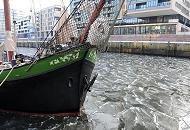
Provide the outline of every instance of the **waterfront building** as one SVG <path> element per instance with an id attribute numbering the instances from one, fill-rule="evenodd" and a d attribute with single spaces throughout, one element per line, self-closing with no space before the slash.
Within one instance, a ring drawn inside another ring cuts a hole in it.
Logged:
<path id="1" fill-rule="evenodd" d="M 115 26 L 114 31 L 114 35 L 131 35 L 131 39 L 133 34 L 137 37 L 141 35 L 146 35 L 150 36 L 148 40 L 151 40 L 151 35 L 157 35 L 161 36 L 162 34 L 166 36 L 167 35 L 182 35 L 189 34 L 190 28 L 190 0 L 128 0 L 128 4 L 127 5 L 128 9 L 127 13 L 127 17 L 123 17 L 121 22 Z"/>
<path id="2" fill-rule="evenodd" d="M 32 15 L 27 16 L 23 17 L 16 21 L 17 38 L 19 40 L 36 40 L 37 38 L 37 31 L 35 27 L 34 18 Z"/>
<path id="3" fill-rule="evenodd" d="M 120 5 L 121 0 L 106 0 L 106 5 L 105 5 L 101 14 L 102 15 L 108 18 L 108 19 L 114 17 L 116 15 L 117 15 Z M 81 16 L 85 14 L 82 14 L 85 12 L 81 11 L 80 12 L 76 12 L 74 16 L 75 21 L 79 30 L 84 27 L 84 23 L 86 23 L 86 19 L 82 19 Z M 81 0 L 74 0 L 71 4 L 71 9 L 70 7 L 71 13 L 76 6 L 77 6 L 80 1 Z M 100 0 L 89 0 L 90 5 L 91 4 L 95 4 L 93 2 L 95 1 L 96 3 Z M 119 16 L 120 17 L 122 17 L 122 14 L 124 11 L 126 6 L 123 6 L 122 13 L 121 12 Z M 126 5 L 126 1 L 125 4 L 123 5 Z"/>
<path id="4" fill-rule="evenodd" d="M 115 11 L 114 13 L 115 9 L 114 11 L 115 7 L 114 9 L 115 3 L 116 2 L 118 2 L 118 0 L 109 0 L 111 1 L 107 1 L 105 6 L 104 7 L 103 11 L 103 15 L 107 17 L 112 17 L 110 16 L 114 15 Z M 71 4 L 71 9 L 70 7 L 71 13 L 74 9 L 78 4 L 81 0 L 73 0 Z M 77 22 L 81 22 L 82 21 L 76 18 L 79 18 L 81 15 L 82 17 L 82 14 L 77 12 L 75 15 L 75 19 L 77 19 Z M 97 4 L 98 0 L 93 0 L 89 0 L 89 2 L 93 1 L 94 2 L 95 1 Z M 84 3 L 83 4 L 84 6 Z"/>
<path id="5" fill-rule="evenodd" d="M 16 21 L 22 17 L 27 15 L 22 11 L 17 10 L 13 9 L 11 9 L 11 18 L 12 32 L 14 32 L 14 26 L 13 21 Z M 3 41 L 5 37 L 5 22 L 4 13 L 4 9 L 0 9 L 0 41 Z"/>
<path id="6" fill-rule="evenodd" d="M 37 24 L 36 24 L 38 35 L 39 40 L 44 40 L 47 36 L 48 38 L 46 39 L 51 39 L 54 35 L 57 29 L 58 28 L 55 28 L 53 29 L 54 26 L 60 18 L 61 14 L 63 13 L 64 7 L 60 5 L 55 5 L 53 6 L 52 6 L 42 9 L 37 13 L 36 18 Z"/>

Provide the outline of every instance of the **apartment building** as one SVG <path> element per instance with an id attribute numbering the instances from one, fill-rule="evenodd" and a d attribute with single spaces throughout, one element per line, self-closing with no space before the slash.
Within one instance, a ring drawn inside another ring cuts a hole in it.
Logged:
<path id="1" fill-rule="evenodd" d="M 14 26 L 13 21 L 19 21 L 17 20 L 23 17 L 26 16 L 26 15 L 27 14 L 22 11 L 11 9 L 11 21 L 12 31 L 14 34 Z M 3 41 L 5 37 L 5 20 L 4 13 L 4 9 L 0 9 L 0 41 Z"/>
<path id="2" fill-rule="evenodd" d="M 47 38 L 47 39 L 51 39 L 54 35 L 56 30 L 58 29 L 55 28 L 53 29 L 54 26 L 60 18 L 61 14 L 63 13 L 64 7 L 60 5 L 54 5 L 56 6 L 51 6 L 43 9 L 38 12 L 36 16 L 37 18 L 36 17 L 37 24 L 36 24 L 38 35 L 39 40 L 43 40 Z"/>
<path id="3" fill-rule="evenodd" d="M 34 21 L 34 17 L 31 15 L 23 17 L 16 21 L 17 38 L 19 40 L 36 40 L 37 38 L 37 32 Z"/>
<path id="4" fill-rule="evenodd" d="M 105 5 L 101 14 L 102 15 L 108 18 L 109 20 L 109 18 L 113 18 L 116 14 L 117 16 L 118 11 L 120 6 L 121 0 L 106 0 L 106 5 Z M 75 21 L 77 24 L 77 26 L 79 30 L 84 27 L 84 23 L 86 23 L 86 19 L 84 19 L 80 16 L 85 16 L 84 11 L 77 11 L 74 16 Z M 81 0 L 74 0 L 71 5 L 70 11 L 72 12 L 75 7 L 77 6 L 80 1 Z M 91 4 L 95 4 L 93 3 L 97 4 L 99 0 L 89 0 L 90 5 Z M 119 16 L 119 17 L 123 17 L 122 16 L 123 11 L 122 11 Z M 127 7 L 125 6 L 123 6 L 123 8 Z M 87 6 L 86 8 L 88 8 Z M 126 9 L 122 9 L 124 10 Z M 126 2 L 125 3 L 126 5 Z"/>
<path id="5" fill-rule="evenodd" d="M 118 12 L 116 12 L 119 8 L 119 4 L 121 0 L 106 0 L 106 5 L 104 7 L 102 14 L 103 15 L 107 17 L 110 17 L 116 14 Z M 74 0 L 71 4 L 71 8 L 70 9 L 72 13 L 73 10 L 76 6 L 81 0 Z M 99 0 L 89 0 L 89 2 L 93 3 L 94 2 L 97 4 Z"/>
<path id="6" fill-rule="evenodd" d="M 114 34 L 117 35 L 132 35 L 153 34 L 188 34 L 186 33 L 190 31 L 190 0 L 128 0 L 127 8 L 128 8 L 127 14 L 127 18 L 123 18 L 122 23 L 121 23 L 116 26 L 115 25 Z"/>

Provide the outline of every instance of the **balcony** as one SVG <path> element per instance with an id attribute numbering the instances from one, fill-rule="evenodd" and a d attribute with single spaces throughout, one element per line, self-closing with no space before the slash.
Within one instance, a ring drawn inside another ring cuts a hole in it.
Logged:
<path id="1" fill-rule="evenodd" d="M 157 7 L 170 7 L 171 6 L 171 2 L 161 2 L 163 3 L 158 3 Z"/>
<path id="2" fill-rule="evenodd" d="M 167 8 L 171 7 L 171 2 L 164 2 L 155 4 L 151 4 L 150 2 L 150 4 L 146 2 L 144 3 L 140 3 L 136 4 L 136 6 L 132 8 L 129 8 L 129 11 L 144 10 L 154 9 L 163 8 Z"/>
<path id="3" fill-rule="evenodd" d="M 153 16 L 168 15 L 174 14 L 176 13 L 173 9 L 172 11 L 172 6 L 171 2 L 166 2 L 156 3 L 152 4 L 151 2 L 147 2 L 143 3 L 140 3 L 139 5 L 139 3 L 134 6 L 130 6 L 128 11 L 128 15 L 134 17 L 146 17 Z"/>

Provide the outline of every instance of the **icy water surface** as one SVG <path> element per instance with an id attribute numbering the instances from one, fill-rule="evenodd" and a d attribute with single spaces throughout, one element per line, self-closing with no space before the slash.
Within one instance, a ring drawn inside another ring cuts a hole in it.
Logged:
<path id="1" fill-rule="evenodd" d="M 99 75 L 92 89 L 92 92 L 88 94 L 84 107 L 85 109 L 81 117 L 67 117 L 63 118 L 59 117 L 14 116 L 10 114 L 4 113 L 0 113 L 0 130 L 54 130 L 59 130 L 63 129 L 70 130 L 190 130 L 190 59 L 183 59 L 164 57 L 145 56 L 124 54 L 113 54 L 107 53 L 100 55 L 95 68 L 94 73 L 98 73 Z"/>

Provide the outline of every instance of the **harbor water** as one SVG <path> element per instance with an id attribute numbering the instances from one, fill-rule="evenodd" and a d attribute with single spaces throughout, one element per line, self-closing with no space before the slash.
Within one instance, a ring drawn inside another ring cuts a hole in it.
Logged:
<path id="1" fill-rule="evenodd" d="M 102 53 L 104 54 L 99 54 L 94 72 L 99 74 L 95 83 L 91 89 L 92 91 L 87 96 L 81 117 L 58 117 L 48 116 L 44 117 L 26 116 L 17 116 L 7 113 L 0 113 L 0 130 L 63 130 L 61 129 L 70 130 L 190 130 L 190 60 L 177 58 L 165 57 L 136 55 L 117 53 Z M 18 51 L 22 53 L 29 53 L 30 55 L 36 51 L 34 50 L 27 50 L 19 47 Z"/>

